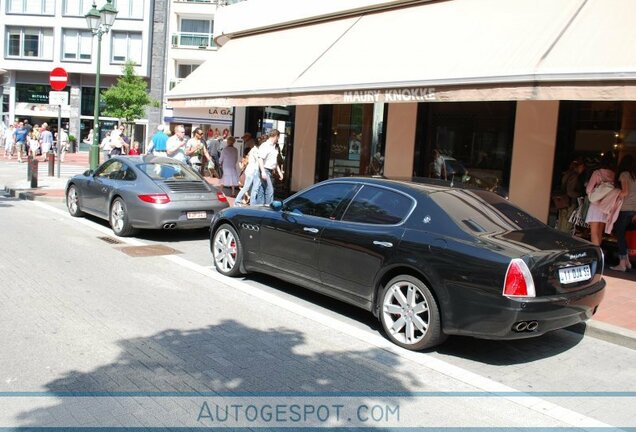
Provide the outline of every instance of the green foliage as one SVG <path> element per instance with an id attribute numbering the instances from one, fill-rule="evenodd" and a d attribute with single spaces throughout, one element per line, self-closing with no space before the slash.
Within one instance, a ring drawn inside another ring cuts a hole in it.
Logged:
<path id="1" fill-rule="evenodd" d="M 158 101 L 154 101 L 149 95 L 147 91 L 147 84 L 143 78 L 136 75 L 134 71 L 134 62 L 128 61 L 123 67 L 123 74 L 118 80 L 117 84 L 111 87 L 100 96 L 105 106 L 103 110 L 102 115 L 118 118 L 123 120 L 127 123 L 131 123 L 145 116 L 145 110 L 147 106 L 158 106 Z"/>
<path id="2" fill-rule="evenodd" d="M 76 137 L 74 135 L 70 134 L 68 136 L 69 142 L 76 142 Z"/>

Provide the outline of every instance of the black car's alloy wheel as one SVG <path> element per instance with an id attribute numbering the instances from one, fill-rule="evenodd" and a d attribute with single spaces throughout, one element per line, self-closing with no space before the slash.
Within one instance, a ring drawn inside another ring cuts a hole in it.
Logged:
<path id="1" fill-rule="evenodd" d="M 228 224 L 224 224 L 214 233 L 211 246 L 216 269 L 221 273 L 227 276 L 235 276 L 240 274 L 240 269 L 242 257 L 242 247 L 238 235 L 233 227 Z"/>
<path id="2" fill-rule="evenodd" d="M 434 297 L 426 285 L 417 278 L 407 275 L 402 275 L 392 279 L 385 287 L 381 295 L 380 318 L 383 327 L 390 340 L 400 346 L 412 350 L 421 350 L 435 346 L 443 342 L 446 337 L 441 330 L 441 321 L 438 307 Z"/>
<path id="3" fill-rule="evenodd" d="M 80 209 L 79 203 L 80 201 L 79 193 L 75 185 L 71 185 L 67 191 L 66 200 L 67 207 L 69 212 L 71 216 L 76 217 L 80 217 L 84 215 L 84 214 Z"/>
<path id="4" fill-rule="evenodd" d="M 124 202 L 121 198 L 116 198 L 113 202 L 111 206 L 110 215 L 110 223 L 114 233 L 118 236 L 124 237 L 129 236 L 134 233 L 134 229 L 130 223 L 128 216 L 127 210 L 126 206 Z"/>

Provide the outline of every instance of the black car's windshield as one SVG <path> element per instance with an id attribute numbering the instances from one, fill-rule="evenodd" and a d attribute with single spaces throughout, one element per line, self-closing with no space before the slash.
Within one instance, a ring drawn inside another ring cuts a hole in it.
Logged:
<path id="1" fill-rule="evenodd" d="M 444 210 L 456 223 L 462 229 L 475 233 L 493 233 L 505 231 L 512 231 L 525 230 L 546 227 L 543 223 L 503 198 L 491 192 L 479 190 L 453 189 L 442 192 L 437 192 L 430 194 L 430 198 Z"/>
<path id="2" fill-rule="evenodd" d="M 201 179 L 189 168 L 177 163 L 161 162 L 163 163 L 145 163 L 137 165 L 138 168 L 152 179 L 154 180 L 167 181 L 200 181 Z"/>

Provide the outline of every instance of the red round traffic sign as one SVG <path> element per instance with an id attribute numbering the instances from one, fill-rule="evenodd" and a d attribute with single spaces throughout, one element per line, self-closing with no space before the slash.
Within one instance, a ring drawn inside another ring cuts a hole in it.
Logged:
<path id="1" fill-rule="evenodd" d="M 65 69 L 61 68 L 62 67 L 57 67 L 51 71 L 49 78 L 50 85 L 52 89 L 56 91 L 60 91 L 64 89 L 67 85 L 68 79 L 68 75 Z"/>

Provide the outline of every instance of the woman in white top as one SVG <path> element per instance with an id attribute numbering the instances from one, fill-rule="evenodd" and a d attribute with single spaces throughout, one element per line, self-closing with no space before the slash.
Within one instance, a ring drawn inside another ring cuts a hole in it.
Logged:
<path id="1" fill-rule="evenodd" d="M 13 152 L 15 141 L 15 137 L 14 135 L 15 129 L 13 124 L 10 124 L 5 133 L 5 157 L 12 159 Z"/>
<path id="2" fill-rule="evenodd" d="M 240 206 L 245 195 L 251 191 L 255 180 L 260 182 L 260 178 L 259 174 L 260 172 L 258 160 L 259 150 L 259 144 L 255 144 L 249 151 L 248 156 L 248 162 L 247 166 L 244 170 L 245 176 L 244 184 L 235 199 L 235 206 Z M 248 194 L 248 199 L 250 198 Z"/>
<path id="3" fill-rule="evenodd" d="M 228 137 L 226 147 L 221 152 L 219 162 L 222 166 L 223 174 L 221 180 L 221 184 L 225 187 L 231 187 L 231 195 L 234 196 L 235 192 L 235 187 L 237 187 L 239 183 L 239 177 L 237 169 L 238 157 L 238 150 L 234 147 L 235 139 L 234 137 Z"/>
<path id="4" fill-rule="evenodd" d="M 601 246 L 603 234 L 608 218 L 608 214 L 603 211 L 600 206 L 600 202 L 590 203 L 585 222 L 589 224 L 591 233 L 591 242 L 598 246 Z M 612 169 L 613 163 L 612 155 L 608 152 L 602 158 L 600 162 L 600 168 L 594 171 L 587 185 L 586 190 L 588 197 L 597 185 L 604 182 L 614 182 L 615 174 Z"/>
<path id="5" fill-rule="evenodd" d="M 111 133 L 109 130 L 101 142 L 100 146 L 99 146 L 102 151 L 103 155 L 103 161 L 109 160 L 111 156 L 110 154 L 112 150 L 111 137 L 110 138 Z"/>

